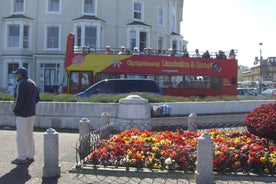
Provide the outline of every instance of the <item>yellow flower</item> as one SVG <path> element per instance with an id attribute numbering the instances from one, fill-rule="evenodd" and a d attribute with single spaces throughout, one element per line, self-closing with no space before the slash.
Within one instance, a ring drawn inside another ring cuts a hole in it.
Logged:
<path id="1" fill-rule="evenodd" d="M 268 174 L 270 173 L 270 169 L 266 168 L 265 167 L 264 171 L 267 175 Z"/>
<path id="2" fill-rule="evenodd" d="M 260 158 L 260 161 L 264 163 L 267 159 L 266 160 L 266 156 L 264 156 Z"/>
<path id="3" fill-rule="evenodd" d="M 152 150 L 154 152 L 158 152 L 159 150 L 159 148 L 157 147 L 153 147 Z"/>
<path id="4" fill-rule="evenodd" d="M 155 169 L 161 169 L 162 167 L 160 163 L 155 163 L 153 167 Z"/>

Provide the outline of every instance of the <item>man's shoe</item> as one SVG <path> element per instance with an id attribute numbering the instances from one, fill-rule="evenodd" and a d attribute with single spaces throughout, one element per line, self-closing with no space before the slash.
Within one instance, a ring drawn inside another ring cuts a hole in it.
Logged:
<path id="1" fill-rule="evenodd" d="M 27 159 L 23 160 L 19 159 L 14 159 L 16 160 L 12 160 L 11 163 L 14 164 L 19 165 L 28 163 L 28 160 Z"/>
<path id="2" fill-rule="evenodd" d="M 26 159 L 28 163 L 30 163 L 34 162 L 34 159 L 32 158 L 28 158 Z"/>

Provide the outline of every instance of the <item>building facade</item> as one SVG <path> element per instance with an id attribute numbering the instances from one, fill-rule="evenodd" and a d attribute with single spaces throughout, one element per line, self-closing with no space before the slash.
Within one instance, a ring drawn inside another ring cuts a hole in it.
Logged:
<path id="1" fill-rule="evenodd" d="M 0 90 L 6 90 L 9 84 L 16 85 L 15 75 L 11 73 L 19 67 L 23 66 L 27 68 L 29 72 L 29 76 L 35 80 L 42 92 L 51 92 L 59 86 L 66 85 L 66 81 L 67 75 L 64 68 L 64 63 L 67 33 L 74 32 L 76 36 L 75 45 L 80 46 L 88 46 L 95 49 L 102 49 L 108 45 L 112 48 L 117 48 L 123 46 L 131 50 L 135 47 L 141 49 L 150 47 L 157 49 L 163 49 L 172 48 L 175 50 L 181 50 L 186 46 L 186 42 L 180 34 L 180 24 L 182 20 L 183 4 L 183 0 L 34 0 L 7 0 L 1 1 L 0 14 Z"/>
<path id="2" fill-rule="evenodd" d="M 250 70 L 244 72 L 243 75 L 243 83 L 247 85 L 249 87 L 259 87 L 259 84 L 260 80 L 264 88 L 276 88 L 276 57 L 269 57 L 266 59 L 262 59 L 261 64 L 260 66 L 260 61 L 256 60 L 254 63 L 256 64 L 254 66 L 250 68 Z"/>

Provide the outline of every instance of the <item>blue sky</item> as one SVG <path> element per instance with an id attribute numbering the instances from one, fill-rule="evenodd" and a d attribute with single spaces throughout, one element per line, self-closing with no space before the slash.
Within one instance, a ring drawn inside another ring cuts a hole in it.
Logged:
<path id="1" fill-rule="evenodd" d="M 260 48 L 259 43 L 263 42 L 262 51 L 262 56 L 265 58 L 272 56 L 276 56 L 276 0 L 184 0 L 183 19 L 181 25 L 181 33 L 188 42 L 188 51 L 194 51 L 197 47 L 201 52 L 208 50 L 212 52 L 216 52 L 219 50 L 223 50 L 238 49 L 237 59 L 239 60 L 239 65 L 252 66 L 254 61 L 255 57 L 260 55 Z"/>

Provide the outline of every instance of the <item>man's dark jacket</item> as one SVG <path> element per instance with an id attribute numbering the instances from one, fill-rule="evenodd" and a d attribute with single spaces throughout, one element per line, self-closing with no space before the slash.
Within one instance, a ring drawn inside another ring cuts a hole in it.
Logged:
<path id="1" fill-rule="evenodd" d="M 36 113 L 35 107 L 38 101 L 40 100 L 38 87 L 36 86 L 35 82 L 28 78 L 29 77 L 25 77 L 18 81 L 18 84 L 16 88 L 15 97 L 15 102 L 13 111 L 15 114 L 15 116 L 27 117 L 35 115 Z"/>

